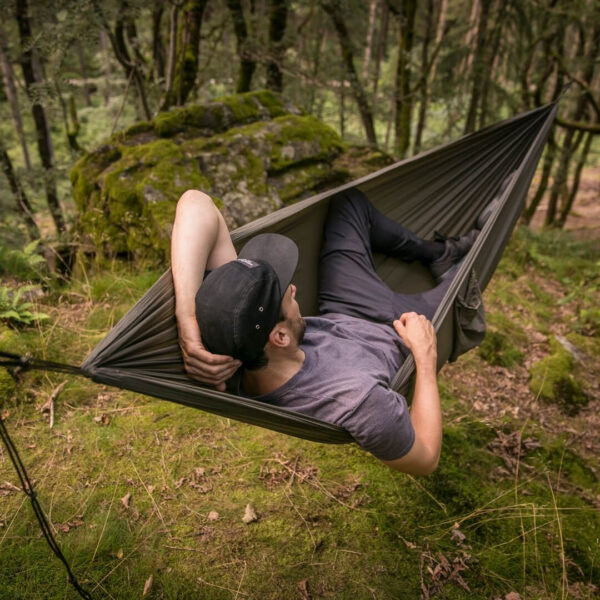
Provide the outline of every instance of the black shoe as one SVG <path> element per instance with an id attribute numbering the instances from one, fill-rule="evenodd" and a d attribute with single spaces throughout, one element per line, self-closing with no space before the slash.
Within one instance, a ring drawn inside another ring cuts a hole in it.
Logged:
<path id="1" fill-rule="evenodd" d="M 435 279 L 438 283 L 442 281 L 449 270 L 465 256 L 473 245 L 479 233 L 479 229 L 473 229 L 465 235 L 460 237 L 448 238 L 445 241 L 445 250 L 441 257 L 429 264 L 430 271 Z"/>

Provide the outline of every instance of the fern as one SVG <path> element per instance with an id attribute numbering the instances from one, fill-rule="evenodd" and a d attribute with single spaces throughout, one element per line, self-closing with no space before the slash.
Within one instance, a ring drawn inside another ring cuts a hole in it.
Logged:
<path id="1" fill-rule="evenodd" d="M 4 322 L 17 326 L 27 326 L 51 318 L 46 314 L 41 312 L 31 311 L 34 307 L 32 302 L 25 300 L 26 294 L 35 288 L 31 285 L 20 286 L 14 290 L 6 286 L 0 286 L 0 320 Z"/>
<path id="2" fill-rule="evenodd" d="M 22 250 L 9 248 L 5 246 L 0 245 L 0 274 L 5 274 L 17 277 L 21 279 L 26 279 L 38 281 L 45 281 L 48 277 L 46 261 L 39 251 L 40 240 L 34 240 L 25 246 Z"/>

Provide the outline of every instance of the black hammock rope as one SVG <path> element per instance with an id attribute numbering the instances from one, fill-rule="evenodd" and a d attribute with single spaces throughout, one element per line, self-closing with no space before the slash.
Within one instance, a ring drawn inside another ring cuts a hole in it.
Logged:
<path id="1" fill-rule="evenodd" d="M 37 498 L 37 494 L 29 477 L 26 469 L 10 436 L 1 417 L 0 418 L 0 436 L 19 478 L 23 491 L 29 498 L 35 515 L 45 538 L 51 550 L 64 565 L 68 575 L 68 580 L 83 599 L 92 600 L 91 594 L 83 588 L 73 573 L 69 563 L 63 554 L 53 534 L 52 529 Z M 0 351 L 0 356 L 6 360 L 0 360 L 0 366 L 15 368 L 19 370 L 40 369 L 73 374 L 80 374 L 80 369 L 74 366 L 37 359 L 27 356 L 20 356 L 16 354 Z"/>

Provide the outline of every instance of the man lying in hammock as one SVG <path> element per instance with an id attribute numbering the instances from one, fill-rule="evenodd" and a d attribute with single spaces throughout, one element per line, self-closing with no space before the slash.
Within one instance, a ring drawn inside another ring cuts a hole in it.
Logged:
<path id="1" fill-rule="evenodd" d="M 436 469 L 441 451 L 442 420 L 436 370 L 436 336 L 430 320 L 452 279 L 453 266 L 468 252 L 479 230 L 474 229 L 464 237 L 443 242 L 423 240 L 377 212 L 360 191 L 352 188 L 332 199 L 325 227 L 319 274 L 319 317 L 302 318 L 291 281 L 297 265 L 299 251 L 293 241 L 277 234 L 262 234 L 247 242 L 238 258 L 222 216 L 208 195 L 198 191 L 185 192 L 178 203 L 172 238 L 172 266 L 180 343 L 188 374 L 203 383 L 228 390 L 318 418 L 345 428 L 359 445 L 396 470 L 414 474 L 427 474 Z M 371 251 L 383 252 L 409 261 L 418 260 L 428 265 L 439 285 L 421 294 L 402 295 L 392 292 L 375 273 Z M 416 364 L 416 383 L 410 413 L 405 398 L 390 388 L 391 380 L 410 352 Z"/>

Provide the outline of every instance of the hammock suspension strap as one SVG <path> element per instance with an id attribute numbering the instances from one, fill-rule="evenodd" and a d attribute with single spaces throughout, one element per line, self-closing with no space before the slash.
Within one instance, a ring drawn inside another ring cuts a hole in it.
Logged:
<path id="1" fill-rule="evenodd" d="M 35 515 L 38 521 L 43 534 L 48 544 L 53 552 L 62 562 L 67 570 L 69 583 L 74 587 L 81 597 L 87 600 L 92 600 L 91 594 L 82 587 L 73 573 L 69 565 L 53 535 L 51 527 L 38 501 L 36 492 L 14 444 L 11 439 L 5 426 L 2 418 L 0 416 L 0 437 L 6 448 L 11 461 L 19 477 L 23 491 L 29 497 Z"/>
<path id="2" fill-rule="evenodd" d="M 76 366 L 39 359 L 26 355 L 20 355 L 4 351 L 0 351 L 0 357 L 5 360 L 0 360 L 0 366 L 8 368 L 15 368 L 19 371 L 24 371 L 33 369 L 58 372 L 77 375 L 83 374 L 80 368 Z"/>

